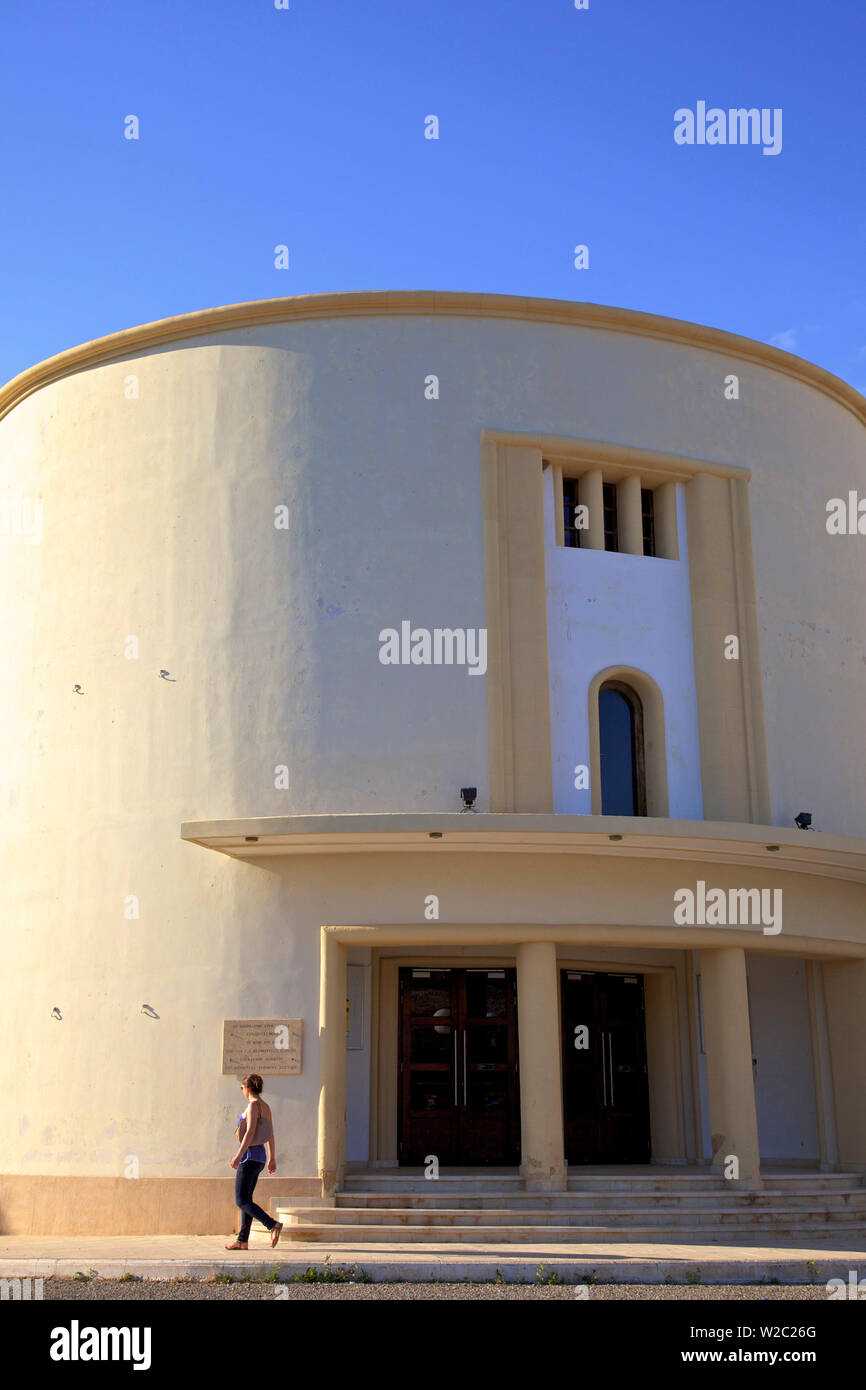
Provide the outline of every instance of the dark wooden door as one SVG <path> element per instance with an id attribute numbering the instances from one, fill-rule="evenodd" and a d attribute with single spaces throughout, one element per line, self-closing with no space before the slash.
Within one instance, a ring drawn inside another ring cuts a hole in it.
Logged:
<path id="1" fill-rule="evenodd" d="M 633 1164 L 649 1162 L 651 1158 L 643 977 L 639 975 L 562 971 L 563 1095 L 566 1160 L 571 1164 Z"/>
<path id="2" fill-rule="evenodd" d="M 428 969 L 404 968 L 400 970 L 400 1034 L 399 1067 L 400 1086 L 399 1151 L 401 1165 L 418 1166 L 434 1154 L 442 1165 L 514 1165 L 520 1162 L 519 1101 L 517 1051 L 516 972 L 512 969 Z"/>

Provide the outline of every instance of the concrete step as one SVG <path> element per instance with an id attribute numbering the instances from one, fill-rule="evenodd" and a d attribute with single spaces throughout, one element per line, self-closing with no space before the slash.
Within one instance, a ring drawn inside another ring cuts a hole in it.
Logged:
<path id="1" fill-rule="evenodd" d="M 425 1179 L 421 1170 L 388 1169 L 350 1173 L 336 1198 L 313 1200 L 298 1196 L 271 1204 L 271 1210 L 284 1222 L 283 1241 L 323 1243 L 487 1243 L 524 1245 L 541 1241 L 557 1244 L 730 1242 L 797 1241 L 806 1245 L 810 1237 L 841 1239 L 856 1248 L 866 1244 L 866 1184 L 861 1173 L 763 1172 L 765 1187 L 760 1193 L 734 1188 L 715 1172 L 666 1170 L 637 1172 L 572 1170 L 565 1192 L 528 1192 L 519 1172 L 441 1172 L 438 1180 Z M 251 1240 L 258 1245 L 268 1239 L 265 1229 L 254 1222 Z"/>
<path id="2" fill-rule="evenodd" d="M 444 1190 L 457 1191 L 497 1193 L 504 1191 L 515 1192 L 525 1191 L 524 1179 L 520 1177 L 462 1177 L 442 1176 L 437 1180 L 426 1180 L 422 1177 L 400 1177 L 394 1169 L 381 1175 L 371 1175 L 360 1178 L 346 1178 L 340 1192 L 355 1194 L 386 1192 L 394 1190 L 410 1193 L 427 1193 L 434 1184 Z"/>
<path id="3" fill-rule="evenodd" d="M 731 1185 L 716 1173 L 676 1175 L 672 1173 L 664 1176 L 644 1175 L 613 1178 L 594 1175 L 568 1175 L 567 1191 L 597 1192 L 626 1191 L 636 1192 L 669 1190 L 673 1186 L 697 1189 L 715 1186 L 725 1189 Z M 802 1174 L 784 1173 L 762 1173 L 765 1187 L 778 1191 L 801 1192 L 828 1192 L 864 1187 L 863 1175 L 858 1172 L 823 1174 L 808 1171 Z"/>
<path id="4" fill-rule="evenodd" d="M 673 1187 L 664 1191 L 641 1194 L 625 1193 L 531 1193 L 439 1192 L 437 1184 L 431 1182 L 427 1192 L 338 1193 L 334 1202 L 338 1211 L 353 1208 L 370 1211 L 382 1209 L 411 1209 L 422 1211 L 453 1208 L 510 1209 L 516 1211 L 607 1211 L 613 1206 L 622 1211 L 643 1211 L 676 1209 L 684 1205 L 728 1206 L 736 1210 L 769 1208 L 780 1206 L 792 1209 L 866 1210 L 866 1188 L 862 1187 L 817 1194 L 780 1191 L 765 1189 L 758 1193 L 719 1187 L 695 1190 Z M 306 1198 L 273 1203 L 273 1208 L 309 1207 L 313 1205 Z"/>
<path id="5" fill-rule="evenodd" d="M 401 1169 L 391 1168 L 347 1176 L 341 1190 L 345 1194 L 403 1193 L 428 1193 L 435 1184 L 438 1191 L 498 1194 L 502 1192 L 525 1192 L 525 1181 L 520 1175 L 484 1174 L 456 1175 L 441 1171 L 438 1179 L 431 1180 L 414 1173 L 405 1175 Z M 664 1193 L 674 1188 L 685 1191 L 724 1190 L 730 1185 L 721 1177 L 712 1172 L 678 1174 L 675 1168 L 663 1173 L 613 1176 L 572 1172 L 567 1179 L 567 1192 L 574 1193 L 630 1192 L 636 1194 L 654 1192 Z M 764 1173 L 765 1184 L 773 1190 L 807 1194 L 849 1190 L 853 1188 L 865 1188 L 861 1173 L 841 1173 L 823 1174 L 807 1171 L 803 1173 Z"/>
<path id="6" fill-rule="evenodd" d="M 305 1225 L 285 1225 L 280 1246 L 297 1242 L 352 1245 L 382 1243 L 400 1245 L 425 1242 L 433 1244 L 527 1244 L 540 1242 L 562 1244 L 616 1244 L 621 1242 L 659 1244 L 755 1243 L 756 1231 L 754 1224 L 741 1222 L 712 1227 L 680 1226 L 628 1226 L 533 1225 L 439 1226 L 402 1224 L 398 1225 L 328 1224 L 318 1222 Z M 798 1223 L 773 1228 L 773 1237 L 808 1244 L 809 1239 L 828 1232 L 827 1225 Z M 848 1243 L 866 1241 L 866 1223 L 836 1228 Z M 265 1242 L 266 1233 L 261 1229 L 251 1233 L 252 1244 Z"/>
<path id="7" fill-rule="evenodd" d="M 558 1210 L 470 1209 L 465 1208 L 424 1210 L 406 1208 L 388 1209 L 316 1208 L 295 1207 L 277 1209 L 275 1215 L 288 1227 L 301 1225 L 387 1227 L 425 1227 L 431 1231 L 450 1226 L 472 1226 L 478 1228 L 510 1226 L 533 1226 L 539 1228 L 575 1226 L 586 1228 L 617 1226 L 623 1232 L 634 1226 L 708 1228 L 747 1224 L 756 1230 L 770 1230 L 780 1226 L 800 1225 L 846 1228 L 859 1225 L 866 1227 L 866 1210 L 840 1210 L 805 1212 L 801 1209 L 751 1210 L 682 1207 L 677 1209 L 634 1212 L 614 1209 L 599 1212 Z"/>

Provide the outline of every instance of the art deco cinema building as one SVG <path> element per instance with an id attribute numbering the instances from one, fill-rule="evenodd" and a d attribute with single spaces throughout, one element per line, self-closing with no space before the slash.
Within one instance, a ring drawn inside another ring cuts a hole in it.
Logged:
<path id="1" fill-rule="evenodd" d="M 2 1071 L 8 1123 L 2 1127 L 0 1223 L 6 1232 L 230 1232 L 235 1210 L 230 1166 L 243 1070 L 261 1070 L 274 1113 L 279 1171 L 259 1184 L 259 1199 L 298 1210 L 285 1234 L 387 1235 L 416 1208 L 404 1235 L 460 1239 L 478 1217 L 478 1190 L 522 1195 L 521 1230 L 546 1211 L 549 1232 L 665 1230 L 648 1194 L 668 1190 L 667 1228 L 781 1231 L 866 1231 L 866 776 L 866 535 L 829 533 L 827 502 L 866 494 L 866 401 L 846 384 L 795 356 L 711 328 L 590 304 L 455 293 L 366 293 L 267 300 L 188 314 L 92 341 L 28 370 L 0 392 L 2 480 Z M 434 1156 L 440 1184 L 418 1178 Z"/>

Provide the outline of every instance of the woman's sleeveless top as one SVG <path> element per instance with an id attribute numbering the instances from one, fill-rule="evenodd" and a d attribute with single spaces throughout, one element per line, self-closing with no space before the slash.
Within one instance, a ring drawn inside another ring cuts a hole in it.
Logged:
<path id="1" fill-rule="evenodd" d="M 273 1129 L 271 1119 L 265 1116 L 261 1103 L 257 1101 L 252 1104 L 251 1120 L 257 1122 L 253 1131 L 253 1141 L 244 1154 L 243 1161 L 251 1161 L 266 1162 L 266 1156 L 265 1143 L 273 1138 Z M 238 1125 L 243 1124 L 243 1114 L 238 1119 Z"/>
<path id="2" fill-rule="evenodd" d="M 262 1146 L 268 1141 L 273 1139 L 273 1128 L 271 1118 L 266 1116 L 260 1102 L 255 1101 L 252 1114 L 258 1119 L 253 1136 L 256 1146 Z"/>

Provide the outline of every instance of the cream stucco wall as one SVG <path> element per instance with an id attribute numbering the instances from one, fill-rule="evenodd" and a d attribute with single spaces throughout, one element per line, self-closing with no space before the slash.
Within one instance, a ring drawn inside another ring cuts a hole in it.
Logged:
<path id="1" fill-rule="evenodd" d="M 382 667 L 377 633 L 406 619 L 424 627 L 485 625 L 478 437 L 484 427 L 608 440 L 748 466 L 774 816 L 788 825 L 805 797 L 822 829 L 856 835 L 866 828 L 866 790 L 857 770 L 866 750 L 856 691 L 866 649 L 866 615 L 850 599 L 866 581 L 866 550 L 855 537 L 826 536 L 825 498 L 866 484 L 861 426 L 851 412 L 812 388 L 759 365 L 636 335 L 539 323 L 421 317 L 321 319 L 214 333 L 64 377 L 25 399 L 1 422 L 3 494 L 42 498 L 43 544 L 4 544 L 4 625 L 17 676 L 6 689 L 9 782 L 14 787 L 32 777 L 31 754 L 16 731 L 36 726 L 56 778 L 103 805 L 106 787 L 125 808 L 148 802 L 152 772 L 167 793 L 174 777 L 187 815 L 456 808 L 456 789 L 470 780 L 487 799 L 485 682 L 457 668 Z M 88 759 L 79 758 L 81 713 L 98 698 L 115 713 L 87 734 L 101 745 Z M 86 694 L 61 708 L 42 694 L 78 683 Z M 722 377 L 740 366 L 741 400 L 724 401 Z M 289 531 L 274 530 L 273 511 L 282 502 L 291 508 Z M 128 633 L 141 640 L 140 662 L 122 660 Z M 170 669 L 177 686 L 146 688 L 160 667 Z M 290 789 L 275 790 L 273 767 L 290 767 Z M 425 400 L 424 378 L 440 376 L 440 400 Z M 141 750 L 135 769 L 122 756 L 129 737 Z M 169 714 L 185 756 L 164 739 Z M 138 377 L 140 400 L 123 396 L 130 373 Z"/>
<path id="2" fill-rule="evenodd" d="M 218 1176 L 227 1171 L 239 1092 L 233 1079 L 220 1076 L 220 1025 L 223 1018 L 285 1016 L 304 1019 L 304 1064 L 301 1076 L 269 1079 L 267 1089 L 277 1121 L 281 1172 L 314 1173 L 318 1061 L 316 1031 L 321 921 L 406 924 L 404 939 L 411 948 L 413 922 L 423 928 L 426 896 L 438 894 L 442 922 L 624 924 L 646 929 L 646 947 L 653 947 L 660 927 L 672 932 L 673 891 L 701 876 L 716 887 L 739 886 L 743 873 L 717 865 L 624 859 L 612 883 L 610 860 L 559 855 L 376 854 L 240 861 L 183 843 L 166 831 L 162 853 L 141 857 L 138 881 L 149 884 L 138 923 L 122 920 L 124 856 L 116 838 L 80 837 L 79 854 L 54 863 L 92 904 L 77 922 L 31 907 L 40 887 L 35 873 L 23 879 L 18 937 L 4 936 L 6 960 L 14 959 L 17 986 L 3 1016 L 8 1038 L 3 1054 L 12 1087 L 23 1065 L 30 1080 L 16 1128 L 5 1130 L 5 1172 L 121 1174 L 127 1155 L 137 1155 L 144 1176 Z M 834 880 L 766 873 L 764 886 L 784 885 L 784 930 L 777 938 L 750 931 L 753 948 L 799 952 L 798 937 L 832 940 L 844 927 L 852 941 L 862 940 L 861 886 Z M 159 1019 L 140 1014 L 141 1003 L 151 1004 Z M 50 1019 L 54 1005 L 61 1006 L 62 1023 Z"/>
<path id="3" fill-rule="evenodd" d="M 442 919 L 457 922 L 578 922 L 670 926 L 673 890 L 703 876 L 716 885 L 751 886 L 734 867 L 644 859 L 622 863 L 547 854 L 508 856 L 355 855 L 244 863 L 180 841 L 181 821 L 325 812 L 457 810 L 459 786 L 477 785 L 481 810 L 489 801 L 486 682 L 461 668 L 382 667 L 377 633 L 407 618 L 416 626 L 485 626 L 480 431 L 493 428 L 604 440 L 749 466 L 771 788 L 780 824 L 804 804 L 823 829 L 854 837 L 866 833 L 862 689 L 866 618 L 851 601 L 866 581 L 866 547 L 823 531 L 823 499 L 865 483 L 861 426 L 852 411 L 814 386 L 728 352 L 598 327 L 426 314 L 281 321 L 190 336 L 48 381 L 0 419 L 0 493 L 42 500 L 42 543 L 0 537 L 0 623 L 4 636 L 0 724 L 0 865 L 4 926 L 0 972 L 11 985 L 0 1027 L 6 1093 L 28 1086 L 16 1127 L 0 1139 L 2 1173 L 119 1175 L 132 1154 L 146 1176 L 227 1176 L 237 1085 L 218 1071 L 221 1019 L 285 1014 L 306 1020 L 303 1075 L 270 1082 L 284 1173 L 316 1171 L 318 932 L 323 922 L 420 922 L 426 893 L 440 893 Z M 863 888 L 855 883 L 764 870 L 760 886 L 785 885 L 785 936 L 863 941 Z M 721 384 L 728 371 L 741 372 L 741 401 L 725 402 Z M 274 529 L 274 507 L 290 507 L 289 531 Z M 440 400 L 425 400 L 424 378 L 439 375 Z M 276 789 L 275 767 L 289 767 L 289 789 Z M 129 376 L 138 377 L 139 400 L 124 398 Z M 138 639 L 138 659 L 125 658 L 127 638 Z M 780 949 L 756 932 L 754 949 Z"/>

